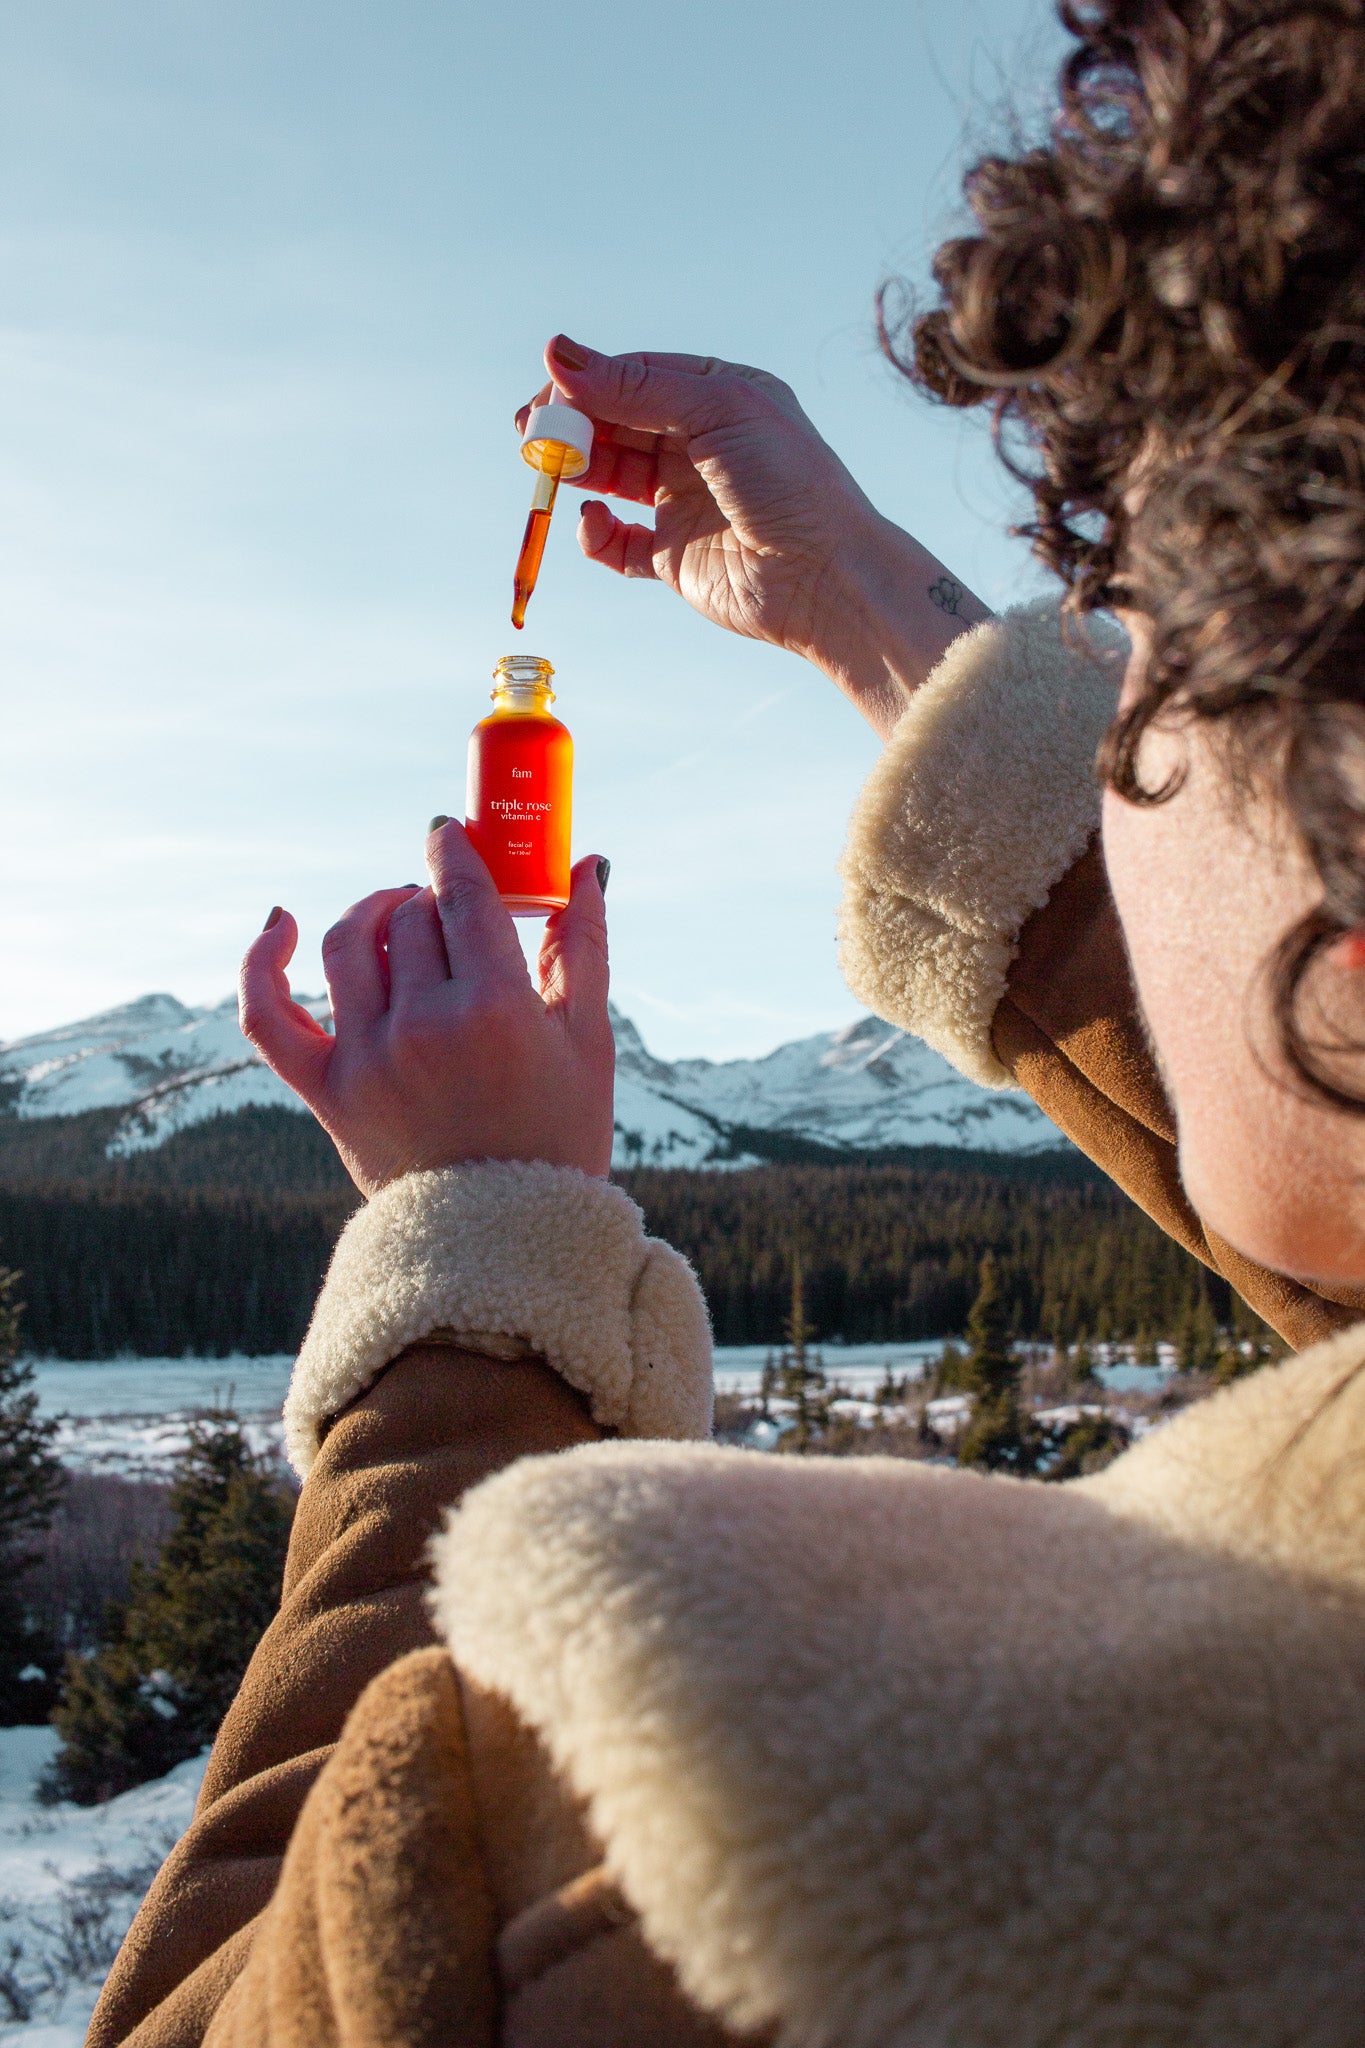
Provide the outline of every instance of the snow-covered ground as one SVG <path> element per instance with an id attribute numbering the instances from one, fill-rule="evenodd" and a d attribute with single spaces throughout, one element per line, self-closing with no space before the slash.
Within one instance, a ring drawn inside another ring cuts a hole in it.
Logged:
<path id="1" fill-rule="evenodd" d="M 281 1408 L 293 1360 L 288 1354 L 255 1358 L 85 1361 L 37 1361 L 35 1369 L 42 1413 L 63 1416 L 56 1447 L 64 1462 L 75 1469 L 139 1478 L 164 1478 L 186 1443 L 189 1419 L 198 1410 L 231 1402 L 255 1448 L 282 1450 Z M 872 1393 L 888 1376 L 917 1378 L 926 1361 L 938 1357 L 942 1342 L 825 1346 L 823 1354 L 828 1375 L 851 1392 Z M 771 1346 L 717 1347 L 716 1381 L 719 1392 L 756 1394 Z"/>
<path id="2" fill-rule="evenodd" d="M 917 1380 L 927 1366 L 941 1355 L 944 1339 L 926 1341 L 858 1344 L 821 1344 L 816 1347 L 828 1379 L 852 1393 L 871 1393 L 890 1377 Z M 719 1393 L 757 1394 L 766 1360 L 780 1356 L 781 1345 L 715 1347 L 715 1384 Z"/>
<path id="3" fill-rule="evenodd" d="M 137 1478 L 164 1478 L 187 1441 L 188 1422 L 195 1411 L 231 1402 L 256 1450 L 282 1450 L 281 1408 L 293 1360 L 286 1354 L 252 1358 L 119 1360 L 91 1362 L 37 1361 L 35 1366 L 42 1413 L 63 1416 L 57 1442 L 58 1453 L 71 1468 Z M 889 1378 L 914 1381 L 941 1355 L 944 1340 L 820 1346 L 827 1379 L 854 1396 L 869 1397 Z M 716 1348 L 716 1387 L 721 1394 L 757 1394 L 765 1361 L 778 1347 L 755 1345 Z M 1161 1368 L 1101 1362 L 1098 1375 L 1112 1393 L 1157 1392 L 1174 1369 L 1174 1352 Z"/>
<path id="4" fill-rule="evenodd" d="M 242 1420 L 247 1437 L 257 1451 L 282 1451 L 283 1434 L 280 1412 L 293 1361 L 291 1355 L 215 1359 L 121 1359 L 109 1361 L 36 1361 L 35 1370 L 41 1413 L 62 1418 L 55 1446 L 64 1463 L 75 1469 L 133 1478 L 165 1478 L 187 1441 L 190 1418 L 203 1409 L 230 1405 Z"/>
<path id="5" fill-rule="evenodd" d="M 38 1803 L 36 1786 L 58 1743 L 55 1731 L 45 1727 L 0 1729 L 0 2048 L 80 2048 L 100 1986 L 153 1874 L 189 1822 L 204 1769 L 204 1757 L 192 1759 L 162 1778 L 93 1808 Z"/>

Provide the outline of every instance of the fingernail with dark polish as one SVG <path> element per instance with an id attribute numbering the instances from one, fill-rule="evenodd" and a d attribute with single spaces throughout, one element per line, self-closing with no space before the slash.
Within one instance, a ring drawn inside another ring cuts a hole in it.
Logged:
<path id="1" fill-rule="evenodd" d="M 555 360 L 571 370 L 579 370 L 586 367 L 594 352 L 561 334 L 554 337 L 550 345 L 550 352 Z"/>
<path id="2" fill-rule="evenodd" d="M 592 499 L 586 499 L 580 504 L 579 513 L 580 518 L 584 517 L 591 507 L 600 502 Z"/>
<path id="3" fill-rule="evenodd" d="M 438 814 L 431 819 L 428 829 L 429 833 L 437 831 L 450 821 L 448 815 Z"/>
<path id="4" fill-rule="evenodd" d="M 596 873 L 600 892 L 605 899 L 611 868 L 611 861 L 605 857 L 598 860 L 596 868 Z"/>
<path id="5" fill-rule="evenodd" d="M 262 929 L 268 932 L 277 924 L 283 914 L 282 907 L 277 905 L 272 908 Z"/>

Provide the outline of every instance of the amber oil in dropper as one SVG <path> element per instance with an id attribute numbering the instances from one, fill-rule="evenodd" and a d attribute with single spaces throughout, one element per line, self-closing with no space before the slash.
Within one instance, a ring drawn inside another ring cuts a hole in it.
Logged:
<path id="1" fill-rule="evenodd" d="M 569 902 L 573 745 L 568 729 L 551 712 L 553 667 L 541 657 L 514 655 L 502 658 L 494 669 L 493 711 L 475 726 L 469 741 L 466 810 L 466 832 L 491 873 L 503 903 L 514 916 L 546 917 Z"/>
<path id="2" fill-rule="evenodd" d="M 514 575 L 514 598 L 510 622 L 520 631 L 524 626 L 526 607 L 537 583 L 560 479 L 560 465 L 548 460 L 537 476 L 531 506 Z M 552 445 L 546 455 L 550 458 L 562 455 L 565 451 Z"/>
<path id="3" fill-rule="evenodd" d="M 531 408 L 521 446 L 522 458 L 538 473 L 515 573 L 511 623 L 520 631 L 524 626 L 526 609 L 538 579 L 559 482 L 581 476 L 589 469 L 594 431 L 590 419 L 568 403 L 553 385 L 548 402 Z"/>

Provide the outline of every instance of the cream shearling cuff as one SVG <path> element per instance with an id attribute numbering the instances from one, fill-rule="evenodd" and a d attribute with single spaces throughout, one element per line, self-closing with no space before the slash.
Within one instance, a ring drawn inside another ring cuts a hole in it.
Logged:
<path id="1" fill-rule="evenodd" d="M 1055 603 L 1017 609 L 957 639 L 901 717 L 855 808 L 841 865 L 845 886 L 840 921 L 840 964 L 850 990 L 876 1014 L 922 1038 L 970 1079 L 992 1088 L 1014 1085 L 991 1047 L 991 1028 L 1022 927 L 1081 853 L 1099 823 L 1099 794 L 1093 771 L 1097 747 L 1113 715 L 1127 641 L 1108 621 L 1063 622 Z"/>
<path id="2" fill-rule="evenodd" d="M 636 1436 L 689 1438 L 709 1435 L 712 1405 L 711 1340 L 706 1305 L 691 1265 L 667 1244 L 645 1235 L 641 1210 L 621 1189 L 572 1169 L 537 1163 L 483 1162 L 407 1176 L 378 1193 L 343 1230 L 296 1363 L 284 1409 L 286 1450 L 295 1470 L 305 1476 L 317 1453 L 322 1422 L 364 1392 L 394 1356 L 434 1331 L 520 1338 L 588 1399 L 597 1423 Z"/>

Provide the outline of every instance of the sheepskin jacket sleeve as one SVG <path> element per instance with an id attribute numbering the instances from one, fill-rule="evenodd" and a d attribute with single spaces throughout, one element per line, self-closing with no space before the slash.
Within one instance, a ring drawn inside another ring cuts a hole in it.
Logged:
<path id="1" fill-rule="evenodd" d="M 192 1826 L 163 1867 L 123 1946 L 91 2023 L 90 2047 L 185 2048 L 200 2041 L 249 1956 L 307 1795 L 333 1756 L 349 1715 L 376 1674 L 435 1640 L 427 1609 L 428 1547 L 442 1517 L 470 1486 L 517 1459 L 627 1434 L 683 1438 L 710 1433 L 711 1335 L 694 1273 L 676 1252 L 645 1235 L 640 1212 L 619 1189 L 562 1168 L 489 1163 L 408 1177 L 371 1200 L 343 1232 L 294 1373 L 286 1409 L 287 1446 L 303 1479 L 279 1607 L 217 1737 Z"/>
<path id="2" fill-rule="evenodd" d="M 1296 1349 L 1354 1323 L 1365 1310 L 1365 1293 L 1308 1288 L 1247 1260 L 1200 1221 L 1179 1183 L 1175 1123 L 1143 1029 L 1100 848 L 1095 752 L 1114 711 L 1125 649 L 1116 629 L 1062 620 L 1054 605 L 1019 609 L 961 636 L 912 700 L 858 800 L 842 864 L 841 965 L 851 989 L 876 1013 L 929 1043 L 968 1077 L 990 1088 L 1020 1087 L 1165 1230 L 1233 1286 Z"/>

